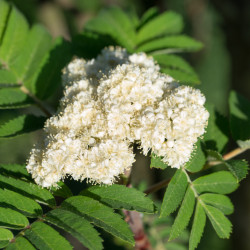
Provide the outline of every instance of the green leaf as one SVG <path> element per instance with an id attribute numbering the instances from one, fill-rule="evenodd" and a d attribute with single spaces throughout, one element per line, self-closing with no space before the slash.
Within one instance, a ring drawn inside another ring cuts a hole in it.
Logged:
<path id="1" fill-rule="evenodd" d="M 155 168 L 162 169 L 162 170 L 167 168 L 168 166 L 167 164 L 162 161 L 162 158 L 154 154 L 153 155 L 152 153 L 151 158 L 150 168 Z"/>
<path id="2" fill-rule="evenodd" d="M 16 8 L 12 6 L 10 14 L 4 34 L 0 48 L 0 60 L 3 65 L 7 67 L 8 67 L 14 62 L 18 59 L 18 56 L 23 47 L 26 42 L 26 39 L 28 31 L 28 24 L 24 17 Z"/>
<path id="3" fill-rule="evenodd" d="M 139 191 L 134 188 L 129 188 L 122 185 L 114 184 L 110 186 L 93 186 L 87 189 L 83 190 L 80 194 L 84 196 L 87 196 L 94 199 L 99 201 L 104 204 L 112 207 L 113 208 L 118 209 L 135 210 L 139 212 L 150 213 L 154 213 L 155 211 L 154 203 L 147 196 L 146 198 L 144 193 Z"/>
<path id="4" fill-rule="evenodd" d="M 196 149 L 193 152 L 191 158 L 191 160 L 185 164 L 185 167 L 188 171 L 193 172 L 199 172 L 203 167 L 206 161 L 206 157 L 202 149 L 201 141 L 199 139 L 198 141 L 195 145 Z"/>
<path id="5" fill-rule="evenodd" d="M 93 227 L 89 222 L 82 217 L 72 212 L 60 209 L 55 209 L 57 210 L 53 210 L 46 214 L 45 220 L 63 229 L 79 240 L 84 246 L 91 250 L 94 250 L 103 249 L 102 244 L 102 240 L 99 235 L 99 234 Z"/>
<path id="6" fill-rule="evenodd" d="M 156 39 L 152 41 L 150 41 L 140 46 L 139 47 L 136 51 L 138 52 L 142 51 L 146 52 L 150 52 L 158 50 L 164 50 L 164 54 L 165 53 L 181 52 L 188 51 L 197 51 L 201 49 L 202 47 L 202 43 L 195 40 L 185 35 L 180 35 L 176 36 L 172 36 Z M 163 51 L 158 51 L 153 53 L 151 54 L 161 54 Z"/>
<path id="7" fill-rule="evenodd" d="M 103 34 L 88 32 L 84 32 L 72 38 L 72 54 L 79 56 L 77 57 L 82 57 L 87 59 L 91 59 L 98 56 L 103 48 L 112 45 L 116 45 L 117 43 L 109 36 Z"/>
<path id="8" fill-rule="evenodd" d="M 224 161 L 224 160 L 222 156 L 219 152 L 212 150 L 206 150 L 208 160 L 211 161 L 218 161 L 219 163 L 223 163 Z"/>
<path id="9" fill-rule="evenodd" d="M 177 69 L 163 68 L 161 68 L 161 72 L 166 74 L 170 76 L 174 79 L 181 83 L 182 84 L 193 86 L 194 85 L 199 84 L 199 80 L 195 77 L 186 72 L 181 71 Z"/>
<path id="10" fill-rule="evenodd" d="M 237 144 L 243 149 L 250 149 L 250 140 L 240 141 L 242 140 L 237 140 Z"/>
<path id="11" fill-rule="evenodd" d="M 231 91 L 229 99 L 230 117 L 230 126 L 232 134 L 234 140 L 249 140 L 250 138 L 250 107 L 250 101 L 245 98 L 238 93 L 234 91 Z"/>
<path id="12" fill-rule="evenodd" d="M 230 172 L 226 171 L 219 171 L 199 178 L 194 181 L 193 184 L 198 193 L 207 192 L 213 192 L 221 194 L 228 194 L 236 190 L 238 186 L 237 180 L 234 177 Z"/>
<path id="13" fill-rule="evenodd" d="M 0 127 L 0 138 L 8 138 L 17 136 L 22 134 L 27 133 L 43 128 L 44 123 L 46 119 L 45 117 L 38 117 L 31 115 L 22 115 L 10 120 L 1 126 Z"/>
<path id="14" fill-rule="evenodd" d="M 154 59 L 158 62 L 161 68 L 161 71 L 171 76 L 176 80 L 183 82 L 194 84 L 199 84 L 200 80 L 198 76 L 192 68 L 185 60 L 180 57 L 175 55 L 165 54 L 157 54 L 159 55 L 154 55 Z"/>
<path id="15" fill-rule="evenodd" d="M 11 231 L 8 230 L 3 228 L 0 228 L 0 248 L 2 248 L 6 247 L 9 243 L 10 241 L 14 236 Z M 1 1 L 0 3 L 0 9 L 1 7 Z"/>
<path id="16" fill-rule="evenodd" d="M 52 49 L 49 51 L 47 59 L 45 64 L 44 64 L 36 82 L 36 88 L 35 92 L 39 99 L 45 99 L 52 95 L 59 85 L 60 85 L 61 81 L 61 72 L 64 67 L 70 60 L 72 56 L 71 51 L 71 47 L 70 43 L 66 41 L 61 38 L 58 38 L 54 43 Z"/>
<path id="17" fill-rule="evenodd" d="M 23 237 L 17 237 L 14 242 L 12 242 L 7 246 L 6 250 L 24 250 L 22 249 L 29 250 L 34 250 L 36 249 L 28 240 Z"/>
<path id="18" fill-rule="evenodd" d="M 140 20 L 139 22 L 139 18 L 137 14 L 135 9 L 129 9 L 125 11 L 127 12 L 126 13 L 131 22 L 134 29 L 137 27 L 138 27 Z"/>
<path id="19" fill-rule="evenodd" d="M 230 172 L 234 175 L 238 182 L 245 178 L 248 172 L 248 162 L 244 160 L 229 160 L 225 161 L 222 156 L 218 152 L 210 150 L 207 150 L 208 155 L 208 159 L 211 160 L 218 161 L 218 163 L 222 164 L 229 169 Z"/>
<path id="20" fill-rule="evenodd" d="M 47 31 L 42 26 L 38 25 L 34 25 L 31 29 L 26 40 L 25 45 L 22 50 L 22 52 L 13 65 L 11 65 L 17 76 L 19 82 L 23 82 L 24 84 L 32 93 L 37 94 L 36 89 L 35 82 L 38 75 L 41 67 L 48 56 L 47 53 L 51 46 L 51 37 Z"/>
<path id="21" fill-rule="evenodd" d="M 17 85 L 17 80 L 15 75 L 14 74 L 14 73 L 4 69 L 0 69 L 0 87 L 6 87 L 6 84 L 8 88 L 8 84 L 11 84 L 11 86 L 16 85 Z"/>
<path id="22" fill-rule="evenodd" d="M 229 136 L 229 127 L 228 120 L 223 116 L 216 111 L 214 106 L 212 105 L 206 105 L 206 109 L 208 110 L 210 114 L 208 122 L 208 125 L 206 129 L 207 132 L 205 133 L 203 141 L 204 141 L 207 149 L 209 149 L 217 151 L 222 152 L 225 147 L 227 144 Z"/>
<path id="23" fill-rule="evenodd" d="M 73 195 L 70 189 L 64 182 L 61 181 L 57 183 L 58 187 L 54 188 L 56 187 L 51 187 L 50 189 L 54 196 L 56 196 L 64 198 L 68 198 L 72 196 L 73 196 Z"/>
<path id="24" fill-rule="evenodd" d="M 10 6 L 4 1 L 0 1 L 0 45 L 1 43 L 2 37 L 7 23 L 7 19 L 9 14 L 10 8 Z"/>
<path id="25" fill-rule="evenodd" d="M 22 229 L 29 225 L 29 221 L 28 220 L 25 216 L 20 213 L 7 208 L 0 207 L 0 226 L 5 228 L 18 229 Z"/>
<path id="26" fill-rule="evenodd" d="M 168 186 L 164 196 L 163 201 L 161 208 L 161 212 L 160 217 L 166 217 L 170 214 L 175 211 L 181 202 L 185 194 L 188 183 L 186 174 L 180 169 L 181 170 L 177 170 L 175 174 L 171 180 Z"/>
<path id="27" fill-rule="evenodd" d="M 142 26 L 138 32 L 136 42 L 137 40 L 137 44 L 139 44 L 146 41 L 163 35 L 180 33 L 182 31 L 183 27 L 183 22 L 182 17 L 178 14 L 174 12 L 170 11 L 168 11 L 158 16 L 147 22 Z"/>
<path id="28" fill-rule="evenodd" d="M 39 204 L 34 201 L 33 200 L 15 192 L 6 189 L 4 190 L 0 189 L 0 205 L 3 207 L 7 207 L 17 211 L 29 217 L 37 217 L 41 215 L 42 215 L 42 209 Z"/>
<path id="29" fill-rule="evenodd" d="M 5 109 L 9 108 L 10 109 L 17 108 L 21 108 L 26 107 L 32 104 L 33 104 L 33 100 L 27 95 L 20 90 L 20 88 L 0 88 L 0 109 Z"/>
<path id="30" fill-rule="evenodd" d="M 56 231 L 51 227 L 41 222 L 34 222 L 29 229 L 25 231 L 25 236 L 33 245 L 37 247 L 37 249 L 49 249 L 53 250 L 62 249 L 64 250 L 73 249 L 69 242 Z"/>
<path id="31" fill-rule="evenodd" d="M 236 178 L 238 181 L 238 182 L 245 178 L 248 173 L 248 162 L 244 160 L 229 160 L 225 162 L 225 163 L 227 167 L 230 171 Z"/>
<path id="32" fill-rule="evenodd" d="M 147 23 L 157 16 L 158 16 L 159 12 L 159 9 L 157 7 L 153 7 L 149 9 L 143 14 L 143 15 L 140 20 L 140 22 L 139 29 Z"/>
<path id="33" fill-rule="evenodd" d="M 8 176 L 20 178 L 24 178 L 30 180 L 32 180 L 31 176 L 28 173 L 26 169 L 25 165 L 13 164 L 0 164 L 0 174 L 3 174 Z"/>
<path id="34" fill-rule="evenodd" d="M 206 206 L 203 206 L 206 212 L 206 213 L 210 220 L 217 234 L 220 238 L 229 238 L 230 234 L 232 230 L 232 225 L 231 223 L 224 215 L 220 210 L 214 207 L 209 205 L 204 205 Z"/>
<path id="35" fill-rule="evenodd" d="M 223 212 L 224 214 L 228 215 L 233 213 L 234 209 L 234 207 L 232 203 L 228 197 L 224 195 L 218 194 L 207 193 L 201 195 L 200 198 L 203 202 L 209 205 L 211 205 L 217 208 Z"/>
<path id="36" fill-rule="evenodd" d="M 178 214 L 171 229 L 169 240 L 172 240 L 178 237 L 182 231 L 186 228 L 193 213 L 195 202 L 195 196 L 193 191 L 190 186 L 189 188 L 188 188 L 181 206 L 178 212 Z"/>
<path id="37" fill-rule="evenodd" d="M 206 222 L 206 215 L 204 210 L 200 202 L 197 202 L 194 218 L 192 226 L 192 228 L 189 241 L 189 250 L 194 250 L 197 246 L 199 243 L 203 233 Z"/>
<path id="38" fill-rule="evenodd" d="M 85 28 L 85 30 L 111 36 L 118 44 L 124 47 L 130 52 L 132 52 L 135 46 L 135 33 L 133 25 L 128 16 L 120 9 L 116 7 L 114 7 L 101 11 L 97 17 L 93 19 L 86 23 Z"/>
<path id="39" fill-rule="evenodd" d="M 128 226 L 126 222 L 122 219 L 120 215 L 114 213 L 112 209 L 100 203 L 99 202 L 88 197 L 80 196 L 75 196 L 69 198 L 62 203 L 62 208 L 73 212 L 81 216 L 83 216 L 92 223 L 93 223 L 97 226 L 102 228 L 106 231 L 119 238 L 130 243 L 130 244 L 134 244 L 134 240 L 133 235 Z"/>
<path id="40" fill-rule="evenodd" d="M 55 200 L 52 194 L 46 189 L 42 189 L 40 186 L 20 180 L 9 177 L 7 177 L 0 175 L 0 186 L 1 188 L 5 188 L 21 194 L 27 197 L 34 199 L 39 202 L 42 203 L 47 204 L 51 206 L 55 206 L 56 205 Z"/>
<path id="41" fill-rule="evenodd" d="M 188 62 L 187 62 L 182 58 L 178 56 L 169 54 L 156 54 L 158 55 L 154 55 L 153 57 L 160 65 L 171 68 L 175 69 L 179 69 L 185 72 L 191 73 L 195 72 L 194 71 L 191 66 L 190 66 Z"/>

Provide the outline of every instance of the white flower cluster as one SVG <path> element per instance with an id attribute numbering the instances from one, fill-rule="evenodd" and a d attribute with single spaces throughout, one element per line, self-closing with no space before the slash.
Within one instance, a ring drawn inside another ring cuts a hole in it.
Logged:
<path id="1" fill-rule="evenodd" d="M 45 127 L 46 138 L 43 143 L 32 150 L 27 168 L 37 183 L 45 187 L 55 186 L 58 181 L 68 175 L 77 180 L 87 180 L 98 183 L 112 184 L 117 176 L 130 168 L 134 161 L 134 156 L 131 145 L 135 142 L 139 143 L 143 153 L 146 155 L 150 150 L 157 155 L 163 157 L 163 161 L 173 167 L 178 168 L 189 160 L 194 146 L 197 140 L 205 131 L 209 114 L 204 107 L 205 98 L 200 91 L 187 86 L 181 86 L 170 77 L 159 72 L 160 68 L 154 61 L 143 53 L 128 55 L 125 49 L 111 47 L 103 50 L 97 58 L 89 61 L 78 59 L 73 60 L 63 71 L 63 81 L 66 86 L 64 98 L 62 98 L 58 114 L 47 120 Z"/>

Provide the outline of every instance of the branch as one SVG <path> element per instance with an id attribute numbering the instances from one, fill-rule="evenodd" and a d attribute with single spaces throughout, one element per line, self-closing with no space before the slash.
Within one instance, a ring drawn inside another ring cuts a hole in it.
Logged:
<path id="1" fill-rule="evenodd" d="M 229 160 L 233 158 L 246 151 L 249 148 L 241 148 L 239 147 L 235 149 L 224 155 L 223 154 L 223 158 L 226 162 L 226 160 Z M 208 162 L 204 165 L 203 170 L 206 170 L 211 167 L 216 165 L 221 164 L 221 161 L 211 161 L 209 162 Z"/>
<path id="2" fill-rule="evenodd" d="M 134 235 L 135 243 L 135 250 L 152 250 L 152 248 L 149 240 L 144 230 L 144 227 L 141 215 L 139 212 L 135 211 L 122 210 L 125 216 L 125 220 L 129 225 Z M 131 167 L 129 170 L 125 171 L 124 176 L 127 178 L 123 179 L 123 185 L 126 185 L 127 188 L 129 188 L 133 186 L 130 184 L 131 178 Z"/>
<path id="3" fill-rule="evenodd" d="M 164 180 L 160 182 L 153 185 L 144 191 L 145 194 L 149 194 L 155 192 L 168 185 L 171 180 L 171 177 L 170 179 Z"/>
<path id="4" fill-rule="evenodd" d="M 132 233 L 133 231 L 135 242 L 135 250 L 151 250 L 152 248 L 147 236 L 144 231 L 144 228 L 141 215 L 139 212 L 135 211 L 129 211 L 125 210 L 122 212 L 126 215 L 125 220 L 130 226 Z"/>
<path id="5" fill-rule="evenodd" d="M 167 186 L 171 180 L 171 178 L 167 180 L 164 180 L 153 185 L 144 191 L 145 194 L 149 194 L 157 191 Z M 223 158 L 224 160 L 228 160 L 233 158 L 246 151 L 249 148 L 237 148 L 224 155 Z M 203 170 L 205 170 L 209 168 L 210 167 L 217 165 L 221 163 L 220 161 L 211 161 L 204 165 Z M 191 172 L 190 174 L 192 174 Z"/>
<path id="6" fill-rule="evenodd" d="M 250 148 L 239 148 L 241 147 L 237 148 L 228 153 L 223 156 L 224 161 L 225 160 L 228 160 L 235 157 L 236 156 L 244 152 L 248 149 Z"/>
<path id="7" fill-rule="evenodd" d="M 31 98 L 33 99 L 33 100 L 37 105 L 44 113 L 47 117 L 51 117 L 52 115 L 52 114 L 37 97 L 30 92 L 23 84 L 20 88 L 21 91 L 26 94 Z"/>

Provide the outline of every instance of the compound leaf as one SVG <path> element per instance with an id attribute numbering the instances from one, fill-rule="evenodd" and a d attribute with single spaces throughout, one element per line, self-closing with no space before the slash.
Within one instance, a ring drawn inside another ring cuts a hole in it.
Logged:
<path id="1" fill-rule="evenodd" d="M 189 242 L 189 250 L 194 250 L 197 246 L 199 243 L 203 233 L 206 222 L 206 214 L 200 202 L 197 202 L 194 218 L 191 231 Z"/>
<path id="2" fill-rule="evenodd" d="M 20 88 L 0 88 L 0 109 L 6 109 L 21 108 L 26 107 L 32 104 L 33 104 L 33 100 L 27 95 L 20 90 Z M 1 75 L 1 71 L 0 73 Z"/>
<path id="3" fill-rule="evenodd" d="M 8 176 L 20 178 L 24 178 L 30 180 L 32 179 L 30 175 L 27 171 L 25 165 L 13 164 L 0 164 L 0 174 L 8 175 Z"/>
<path id="4" fill-rule="evenodd" d="M 199 193 L 206 192 L 213 192 L 221 194 L 228 194 L 236 190 L 238 186 L 237 180 L 236 179 L 230 172 L 226 171 L 220 171 L 204 176 L 200 177 L 193 182 L 194 187 Z"/>
<path id="5" fill-rule="evenodd" d="M 155 211 L 154 203 L 147 197 L 146 197 L 144 193 L 139 191 L 134 188 L 129 188 L 122 185 L 112 184 L 114 185 L 103 187 L 97 186 L 93 186 L 89 188 L 84 190 L 79 194 L 90 197 L 99 201 L 113 208 L 118 209 L 135 210 L 139 212 L 154 213 Z"/>
<path id="6" fill-rule="evenodd" d="M 200 171 L 203 167 L 206 161 L 206 157 L 202 149 L 202 145 L 200 140 L 199 139 L 195 146 L 195 149 L 192 154 L 191 159 L 190 161 L 185 164 L 185 168 L 189 171 L 192 172 L 196 172 Z"/>
<path id="7" fill-rule="evenodd" d="M 33 245 L 37 247 L 37 249 L 49 249 L 53 250 L 62 249 L 64 250 L 73 249 L 69 242 L 63 237 L 55 230 L 51 227 L 42 222 L 34 222 L 29 229 L 25 231 L 25 236 Z"/>
<path id="8" fill-rule="evenodd" d="M 248 172 L 248 162 L 245 160 L 227 160 L 227 161 L 223 159 L 222 155 L 215 151 L 209 150 L 207 150 L 208 158 L 210 160 L 218 161 L 219 164 L 222 164 L 229 169 L 230 172 L 234 175 L 238 182 L 245 178 Z"/>
<path id="9" fill-rule="evenodd" d="M 248 172 L 248 162 L 244 160 L 229 160 L 225 162 L 226 165 L 230 171 L 236 178 L 238 181 L 238 182 L 245 178 Z"/>
<path id="10" fill-rule="evenodd" d="M 42 203 L 47 204 L 51 206 L 55 206 L 55 200 L 53 196 L 47 189 L 43 189 L 37 185 L 28 182 L 13 178 L 0 175 L 0 186 L 1 188 L 5 188 L 21 194 L 27 197 L 34 199 L 39 202 Z"/>
<path id="11" fill-rule="evenodd" d="M 50 189 L 54 196 L 56 196 L 64 198 L 68 198 L 72 196 L 73 196 L 73 195 L 70 189 L 64 182 L 61 181 L 57 183 L 58 187 L 51 187 Z"/>
<path id="12" fill-rule="evenodd" d="M 57 87 L 60 85 L 61 81 L 61 72 L 63 68 L 70 60 L 72 56 L 71 51 L 71 47 L 70 43 L 66 41 L 61 38 L 58 38 L 54 43 L 52 47 L 48 53 L 48 55 L 44 64 L 43 64 L 41 72 L 40 72 L 35 84 L 36 88 L 35 92 L 38 98 L 42 99 L 46 99 L 47 98 L 52 94 L 53 94 Z"/>
<path id="13" fill-rule="evenodd" d="M 183 28 L 183 22 L 182 17 L 178 14 L 174 12 L 170 11 L 169 11 L 155 17 L 149 21 L 144 24 L 139 30 L 137 36 L 137 40 L 136 38 L 137 44 L 138 44 L 157 37 L 168 34 L 175 34 L 181 32 Z M 153 16 L 150 12 L 150 16 Z"/>
<path id="14" fill-rule="evenodd" d="M 42 209 L 38 203 L 31 199 L 15 192 L 6 189 L 4 190 L 0 189 L 0 205 L 3 207 L 7 207 L 17 211 L 29 217 L 37 217 L 41 215 L 42 215 Z"/>
<path id="15" fill-rule="evenodd" d="M 205 144 L 207 149 L 213 150 L 221 152 L 223 151 L 228 141 L 229 135 L 229 126 L 227 118 L 225 117 L 215 110 L 215 107 L 212 105 L 206 105 L 206 109 L 208 110 L 210 115 L 208 121 L 208 126 L 207 126 L 205 135 L 203 140 Z"/>
<path id="16" fill-rule="evenodd" d="M 102 240 L 99 235 L 99 234 L 93 227 L 89 222 L 82 217 L 72 212 L 61 209 L 55 209 L 46 214 L 45 220 L 63 229 L 79 240 L 84 246 L 91 250 L 94 250 L 103 249 L 102 244 Z"/>
<path id="17" fill-rule="evenodd" d="M 88 59 L 98 56 L 98 55 L 104 47 L 117 44 L 111 37 L 106 35 L 97 33 L 84 31 L 84 32 L 74 37 L 73 36 L 72 46 L 73 54 L 77 55 L 78 57 L 82 57 Z"/>
<path id="18" fill-rule="evenodd" d="M 17 85 L 17 79 L 14 73 L 8 70 L 4 69 L 0 69 L 0 87 L 8 87 L 11 83 L 11 86 L 16 85 Z"/>
<path id="19" fill-rule="evenodd" d="M 178 214 L 171 229 L 169 240 L 172 240 L 178 237 L 182 231 L 186 228 L 193 213 L 195 202 L 195 196 L 193 191 L 191 187 L 189 187 L 185 195 L 184 199 L 178 212 Z"/>
<path id="20" fill-rule="evenodd" d="M 153 7 L 149 9 L 148 9 L 143 15 L 140 20 L 139 29 L 147 23 L 157 16 L 158 16 L 159 12 L 159 9 L 157 7 Z"/>
<path id="21" fill-rule="evenodd" d="M 10 7 L 5 1 L 0 1 L 0 45 L 1 43 L 2 37 L 6 26 L 8 15 L 9 15 Z"/>
<path id="22" fill-rule="evenodd" d="M 174 79 L 184 83 L 195 84 L 199 84 L 200 80 L 198 76 L 192 68 L 185 60 L 178 56 L 170 54 L 156 54 L 158 55 L 154 55 L 154 59 L 160 64 L 162 72 L 167 74 L 173 77 Z"/>
<path id="23" fill-rule="evenodd" d="M 243 141 L 241 140 L 237 140 L 237 144 L 243 149 L 250 149 L 250 139 L 248 140 Z"/>
<path id="24" fill-rule="evenodd" d="M 0 248 L 3 248 L 7 246 L 12 238 L 14 237 L 13 233 L 9 230 L 8 229 L 0 228 Z M 0 3 L 0 8 L 1 6 L 1 1 Z"/>
<path id="25" fill-rule="evenodd" d="M 28 220 L 25 216 L 20 213 L 8 208 L 6 208 L 0 207 L 0 226 L 5 228 L 18 229 L 22 229 L 29 225 L 29 221 Z"/>
<path id="26" fill-rule="evenodd" d="M 51 37 L 45 28 L 40 25 L 34 25 L 29 32 L 27 39 L 20 55 L 16 61 L 12 66 L 13 69 L 18 77 L 18 81 L 23 83 L 32 93 L 36 94 L 36 85 L 35 85 L 37 77 L 44 62 L 46 60 L 47 54 L 51 46 Z"/>
<path id="27" fill-rule="evenodd" d="M 90 20 L 85 26 L 85 30 L 93 32 L 111 36 L 116 42 L 124 47 L 129 51 L 132 52 L 135 46 L 135 33 L 133 25 L 128 16 L 120 9 L 116 7 L 112 7 L 112 8 L 107 9 L 100 12 L 98 16 L 94 19 Z"/>
<path id="28" fill-rule="evenodd" d="M 137 52 L 143 51 L 146 52 L 150 52 L 158 50 L 164 50 L 165 53 L 177 52 L 192 51 L 197 51 L 201 49 L 202 47 L 202 43 L 191 38 L 185 35 L 179 35 L 177 36 L 170 36 L 162 38 L 159 38 L 152 41 L 150 41 L 140 46 L 137 50 Z M 160 54 L 159 52 L 155 52 L 151 54 Z"/>
<path id="29" fill-rule="evenodd" d="M 26 20 L 22 14 L 14 7 L 12 6 L 4 34 L 0 48 L 0 60 L 2 64 L 8 68 L 18 59 L 18 56 L 24 45 L 25 44 L 28 31 L 28 24 Z"/>
<path id="30" fill-rule="evenodd" d="M 201 195 L 200 198 L 203 202 L 209 205 L 211 205 L 217 208 L 223 212 L 224 214 L 228 215 L 233 213 L 234 209 L 234 207 L 232 203 L 228 197 L 224 195 L 218 194 L 207 193 Z"/>
<path id="31" fill-rule="evenodd" d="M 152 153 L 151 158 L 150 168 L 155 168 L 162 169 L 162 170 L 167 168 L 168 166 L 167 164 L 162 161 L 161 157 L 158 156 L 154 154 L 153 155 Z"/>
<path id="32" fill-rule="evenodd" d="M 220 238 L 229 238 L 230 234 L 232 230 L 232 225 L 231 223 L 224 215 L 220 210 L 212 206 L 209 205 L 205 205 L 203 206 L 209 219 L 211 222 L 217 234 Z"/>
<path id="33" fill-rule="evenodd" d="M 34 250 L 36 249 L 28 240 L 23 237 L 17 237 L 14 242 L 12 242 L 7 246 L 6 250 L 24 250 L 22 249 L 29 250 Z"/>
<path id="34" fill-rule="evenodd" d="M 160 217 L 166 217 L 170 214 L 175 211 L 181 202 L 185 194 L 188 183 L 186 174 L 180 169 L 181 170 L 177 170 L 175 174 L 171 180 L 168 186 L 164 196 L 163 201 L 161 208 L 161 212 Z"/>
<path id="35" fill-rule="evenodd" d="M 88 197 L 80 196 L 75 196 L 69 198 L 62 203 L 62 208 L 68 210 L 77 214 L 84 217 L 92 223 L 119 238 L 130 243 L 130 244 L 134 244 L 134 239 L 132 233 L 129 228 L 127 224 L 121 217 L 121 216 L 113 212 L 111 208 L 104 205 L 99 202 Z"/>
<path id="36" fill-rule="evenodd" d="M 22 115 L 8 121 L 0 127 L 0 138 L 8 138 L 17 136 L 22 134 L 27 133 L 43 128 L 44 123 L 46 119 L 45 117 L 38 117 L 31 115 Z"/>

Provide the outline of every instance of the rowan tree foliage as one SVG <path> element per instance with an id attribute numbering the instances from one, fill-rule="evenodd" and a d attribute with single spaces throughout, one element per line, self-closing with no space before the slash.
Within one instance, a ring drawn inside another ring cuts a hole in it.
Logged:
<path id="1" fill-rule="evenodd" d="M 232 159 L 250 148 L 250 102 L 233 90 L 228 101 L 229 117 L 223 117 L 212 104 L 206 103 L 205 107 L 209 114 L 208 124 L 204 127 L 206 131 L 203 136 L 197 135 L 198 139 L 188 162 L 174 168 L 165 160 L 165 156 L 156 154 L 157 150 L 149 149 L 146 154 L 152 159 L 150 167 L 171 173 L 172 177 L 145 189 L 133 187 L 130 182 L 129 169 L 106 186 L 101 180 L 96 186 L 86 182 L 86 187 L 76 193 L 72 192 L 72 187 L 64 182 L 67 174 L 60 181 L 48 188 L 41 187 L 37 177 L 29 174 L 26 168 L 27 164 L 0 164 L 0 247 L 8 249 L 72 249 L 72 236 L 86 248 L 94 250 L 103 249 L 103 239 L 108 232 L 115 241 L 129 249 L 158 249 L 159 244 L 167 249 L 185 249 L 186 244 L 190 250 L 196 249 L 203 234 L 205 224 L 210 222 L 219 238 L 229 238 L 232 231 L 232 225 L 227 216 L 233 213 L 234 207 L 228 195 L 236 190 L 248 173 L 248 163 L 243 159 Z M 98 56 L 106 46 L 119 46 L 126 50 L 127 55 L 145 53 L 150 60 L 160 67 L 159 75 L 164 74 L 177 84 L 179 88 L 190 89 L 201 83 L 199 77 L 185 59 L 180 54 L 184 52 L 196 52 L 204 46 L 198 41 L 182 33 L 184 25 L 181 15 L 170 11 L 160 13 L 154 8 L 150 9 L 139 18 L 136 14 L 126 12 L 117 7 L 103 9 L 97 16 L 86 23 L 84 30 L 69 42 L 60 37 L 53 39 L 46 29 L 40 24 L 30 26 L 22 13 L 13 5 L 4 0 L 0 0 L 0 109 L 26 109 L 22 114 L 0 125 L 0 138 L 10 138 L 44 128 L 45 121 L 54 115 L 46 102 L 58 89 L 62 82 L 62 70 L 76 57 L 89 60 Z M 159 201 L 152 198 L 151 194 L 161 188 L 166 189 L 163 199 Z M 225 149 L 230 137 L 237 143 L 238 147 L 228 153 Z M 33 107 L 39 108 L 43 115 L 39 116 L 35 113 Z M 47 170 L 45 164 L 43 169 L 35 173 Z M 137 236 L 140 232 L 142 241 Z M 68 105 L 67 99 L 63 105 Z M 95 138 L 95 144 L 100 139 Z M 87 147 L 93 147 L 90 142 Z"/>

